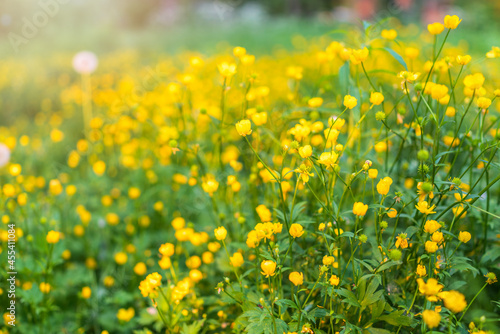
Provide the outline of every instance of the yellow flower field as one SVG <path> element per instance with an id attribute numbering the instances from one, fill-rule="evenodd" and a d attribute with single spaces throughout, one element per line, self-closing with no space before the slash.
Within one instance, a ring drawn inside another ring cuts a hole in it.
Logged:
<path id="1" fill-rule="evenodd" d="M 497 45 L 474 55 L 464 43 L 450 44 L 448 37 L 462 34 L 460 17 L 448 14 L 443 20 L 419 29 L 392 21 L 352 28 L 344 38 L 301 39 L 302 52 L 277 48 L 262 56 L 237 46 L 215 55 L 186 52 L 143 59 L 135 52 L 118 52 L 99 57 L 88 51 L 35 63 L 12 59 L 0 63 L 0 100 L 3 107 L 13 104 L 17 112 L 3 115 L 0 129 L 1 251 L 3 281 L 15 276 L 0 292 L 4 313 L 0 333 L 261 333 L 368 334 L 403 333 L 497 333 L 500 329 L 499 319 L 500 199 L 499 173 L 500 49 Z M 8 310 L 15 289 L 15 316 Z M 26 94 L 34 94 L 40 98 L 27 101 Z"/>

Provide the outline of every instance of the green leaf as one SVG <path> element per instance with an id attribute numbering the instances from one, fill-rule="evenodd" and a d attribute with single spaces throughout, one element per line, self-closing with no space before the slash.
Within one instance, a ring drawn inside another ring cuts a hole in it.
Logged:
<path id="1" fill-rule="evenodd" d="M 482 257 L 481 259 L 481 263 L 485 264 L 489 262 L 495 262 L 498 257 L 499 259 L 500 255 L 500 248 L 498 247 L 494 247 L 486 252 Z"/>
<path id="2" fill-rule="evenodd" d="M 346 298 L 341 301 L 357 307 L 361 307 L 361 306 L 353 292 L 343 288 L 338 290 L 337 289 L 337 293 L 342 296 Z"/>
<path id="3" fill-rule="evenodd" d="M 401 264 L 401 262 L 399 260 L 398 262 L 394 261 L 389 261 L 380 266 L 379 269 L 375 271 L 377 272 L 381 272 L 390 268 L 397 265 Z"/>
<path id="4" fill-rule="evenodd" d="M 193 323 L 189 325 L 188 325 L 184 323 L 180 332 L 182 334 L 197 334 L 201 329 L 203 325 L 204 321 L 205 320 L 200 320 L 202 321 L 196 321 Z"/>
<path id="5" fill-rule="evenodd" d="M 396 52 L 390 48 L 386 47 L 384 49 L 390 53 L 405 69 L 406 70 L 408 71 L 408 68 L 406 63 L 402 57 L 401 55 L 400 55 Z"/>
<path id="6" fill-rule="evenodd" d="M 344 65 L 340 67 L 338 75 L 339 81 L 339 87 L 342 95 L 346 95 L 348 92 L 349 80 L 350 74 L 349 61 L 346 61 Z"/>
<path id="7" fill-rule="evenodd" d="M 378 328 L 370 328 L 368 329 L 363 331 L 363 334 L 390 334 L 393 333 L 389 331 L 384 329 Z"/>
<path id="8" fill-rule="evenodd" d="M 389 314 L 378 317 L 378 320 L 387 322 L 388 323 L 395 326 L 407 326 L 411 325 L 412 321 L 412 317 L 401 315 L 405 311 L 403 310 L 399 311 L 395 311 Z"/>

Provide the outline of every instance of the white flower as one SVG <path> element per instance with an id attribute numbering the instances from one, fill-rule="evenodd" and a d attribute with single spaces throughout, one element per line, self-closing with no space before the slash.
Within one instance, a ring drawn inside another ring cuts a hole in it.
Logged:
<path id="1" fill-rule="evenodd" d="M 76 72 L 83 74 L 89 74 L 95 71 L 96 67 L 97 69 L 98 61 L 97 56 L 93 53 L 89 51 L 81 51 L 74 56 L 73 61 L 73 66 Z"/>
<path id="2" fill-rule="evenodd" d="M 8 164 L 8 163 L 10 159 L 10 154 L 11 154 L 10 150 L 5 144 L 1 143 L 0 144 L 0 168 Z"/>

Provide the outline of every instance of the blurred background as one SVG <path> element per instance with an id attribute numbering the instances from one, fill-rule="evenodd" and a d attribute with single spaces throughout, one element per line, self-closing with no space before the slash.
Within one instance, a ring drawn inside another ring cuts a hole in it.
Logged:
<path id="1" fill-rule="evenodd" d="M 498 44 L 498 32 L 500 28 L 500 0 L 468 1 L 464 0 L 219 0 L 4 0 L 0 2 L 0 50 L 4 56 L 27 57 L 65 52 L 75 52 L 85 49 L 100 53 L 124 49 L 133 49 L 143 52 L 163 52 L 172 53 L 188 49 L 209 53 L 214 52 L 225 44 L 246 46 L 254 54 L 265 53 L 275 46 L 293 48 L 293 36 L 300 35 L 307 38 L 324 35 L 346 23 L 362 24 L 362 20 L 379 21 L 389 17 L 396 17 L 404 24 L 414 23 L 420 25 L 435 21 L 441 21 L 445 14 L 456 14 L 464 19 L 460 37 L 467 40 L 482 53 Z"/>

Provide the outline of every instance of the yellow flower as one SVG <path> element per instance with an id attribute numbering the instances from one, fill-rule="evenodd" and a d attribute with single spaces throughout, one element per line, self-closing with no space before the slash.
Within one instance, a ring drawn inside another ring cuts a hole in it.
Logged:
<path id="1" fill-rule="evenodd" d="M 103 175 L 106 169 L 106 163 L 103 161 L 98 161 L 94 163 L 92 167 L 93 167 L 93 170 L 96 175 L 101 176 Z"/>
<path id="2" fill-rule="evenodd" d="M 350 59 L 352 63 L 352 64 L 356 65 L 366 60 L 369 54 L 369 50 L 365 47 L 362 49 L 356 50 L 352 50 L 351 54 L 350 55 Z"/>
<path id="3" fill-rule="evenodd" d="M 55 196 L 61 194 L 63 190 L 63 188 L 60 181 L 56 179 L 52 179 L 54 180 L 50 180 L 49 185 L 49 190 L 50 194 L 55 195 Z"/>
<path id="4" fill-rule="evenodd" d="M 315 97 L 308 100 L 308 106 L 312 108 L 316 108 L 320 107 L 323 103 L 323 99 L 320 97 Z"/>
<path id="5" fill-rule="evenodd" d="M 418 56 L 420 52 L 419 49 L 413 47 L 409 47 L 405 49 L 405 55 L 410 59 L 416 59 Z"/>
<path id="6" fill-rule="evenodd" d="M 396 248 L 400 248 L 403 249 L 408 248 L 408 243 L 407 236 L 405 233 L 401 233 L 395 238 L 397 239 L 395 245 Z"/>
<path id="7" fill-rule="evenodd" d="M 165 243 L 160 246 L 159 251 L 162 256 L 166 256 L 169 257 L 173 255 L 175 251 L 175 246 L 171 243 Z"/>
<path id="8" fill-rule="evenodd" d="M 139 188 L 135 187 L 130 187 L 128 191 L 128 195 L 130 199 L 136 199 L 140 196 L 141 192 Z"/>
<path id="9" fill-rule="evenodd" d="M 476 90 L 482 87 L 483 83 L 484 85 L 485 77 L 480 73 L 474 73 L 476 74 L 471 74 L 466 76 L 463 81 L 464 85 L 468 88 L 472 90 Z"/>
<path id="10" fill-rule="evenodd" d="M 429 32 L 433 35 L 437 35 L 441 33 L 444 29 L 444 25 L 438 22 L 434 22 L 436 23 L 429 24 L 427 27 Z"/>
<path id="11" fill-rule="evenodd" d="M 334 275 L 332 275 L 329 280 L 330 284 L 334 286 L 338 286 L 340 282 L 340 278 L 338 276 Z"/>
<path id="12" fill-rule="evenodd" d="M 51 291 L 51 287 L 52 288 L 50 284 L 45 282 L 41 282 L 39 285 L 39 287 L 40 291 L 44 294 L 47 294 Z"/>
<path id="13" fill-rule="evenodd" d="M 295 223 L 291 225 L 289 231 L 290 235 L 295 238 L 302 236 L 304 233 L 304 231 L 302 225 Z"/>
<path id="14" fill-rule="evenodd" d="M 271 260 L 264 260 L 261 264 L 262 274 L 266 276 L 266 278 L 270 276 L 274 276 L 275 274 L 276 264 L 277 263 Z"/>
<path id="15" fill-rule="evenodd" d="M 491 59 L 492 58 L 496 58 L 500 57 L 500 47 L 492 46 L 492 49 L 488 52 L 486 53 L 486 57 Z"/>
<path id="16" fill-rule="evenodd" d="M 415 207 L 422 213 L 427 215 L 430 214 L 436 213 L 437 212 L 433 211 L 436 206 L 436 205 L 429 206 L 428 202 L 426 201 L 420 201 L 422 202 L 418 202 L 418 203 Z"/>
<path id="17" fill-rule="evenodd" d="M 217 240 L 221 241 L 225 240 L 227 234 L 227 230 L 223 227 L 222 226 L 217 228 L 214 231 L 215 236 Z"/>
<path id="18" fill-rule="evenodd" d="M 491 104 L 491 99 L 483 97 L 479 97 L 476 102 L 478 107 L 482 109 L 487 109 Z"/>
<path id="19" fill-rule="evenodd" d="M 335 164 L 338 158 L 338 154 L 334 152 L 323 152 L 320 156 L 318 160 L 318 163 L 323 164 L 327 166 L 331 166 Z"/>
<path id="20" fill-rule="evenodd" d="M 325 255 L 322 260 L 323 265 L 327 265 L 325 266 L 331 265 L 335 262 L 335 258 L 333 256 Z"/>
<path id="21" fill-rule="evenodd" d="M 453 107 L 449 106 L 446 110 L 445 113 L 447 117 L 454 117 L 456 113 L 456 109 Z"/>
<path id="22" fill-rule="evenodd" d="M 233 50 L 234 57 L 235 56 L 239 58 L 245 55 L 246 55 L 247 52 L 245 48 L 243 47 L 235 47 Z"/>
<path id="23" fill-rule="evenodd" d="M 185 219 L 181 217 L 176 217 L 172 220 L 171 224 L 172 226 L 175 230 L 179 230 L 185 227 Z"/>
<path id="24" fill-rule="evenodd" d="M 143 297 L 147 297 L 156 290 L 156 288 L 160 287 L 161 285 L 162 276 L 156 272 L 155 273 L 149 274 L 144 280 L 140 282 L 139 288 Z"/>
<path id="25" fill-rule="evenodd" d="M 463 65 L 463 66 L 468 64 L 471 60 L 471 56 L 469 55 L 463 55 L 465 56 L 458 55 L 456 58 L 456 60 L 459 65 Z"/>
<path id="26" fill-rule="evenodd" d="M 119 252 L 115 254 L 114 258 L 115 262 L 119 265 L 122 265 L 126 263 L 128 258 L 127 254 L 123 252 Z"/>
<path id="27" fill-rule="evenodd" d="M 89 299 L 91 296 L 92 292 L 90 287 L 86 286 L 82 288 L 81 294 L 82 298 L 87 299 Z"/>
<path id="28" fill-rule="evenodd" d="M 357 104 L 357 99 L 354 97 L 350 95 L 346 95 L 345 97 L 344 95 L 344 101 L 343 103 L 345 107 L 349 109 L 353 109 Z"/>
<path id="29" fill-rule="evenodd" d="M 471 234 L 469 232 L 465 231 L 460 231 L 459 236 L 458 238 L 460 242 L 465 243 L 467 243 L 471 238 Z"/>
<path id="30" fill-rule="evenodd" d="M 272 215 L 271 211 L 264 205 L 262 204 L 258 206 L 257 206 L 256 210 L 262 222 L 270 222 L 272 219 Z"/>
<path id="31" fill-rule="evenodd" d="M 368 209 L 368 205 L 361 202 L 355 202 L 353 206 L 353 211 L 354 215 L 359 216 L 365 216 Z"/>
<path id="32" fill-rule="evenodd" d="M 396 209 L 392 208 L 391 209 L 390 208 L 388 212 L 387 210 L 387 216 L 390 218 L 394 218 L 396 217 L 398 213 Z"/>
<path id="33" fill-rule="evenodd" d="M 438 100 L 446 96 L 449 90 L 447 86 L 439 84 L 436 84 L 432 86 L 431 90 L 431 94 L 432 98 Z"/>
<path id="34" fill-rule="evenodd" d="M 444 19 L 444 26 L 449 29 L 456 29 L 460 23 L 461 21 L 461 20 L 457 15 L 449 16 L 451 15 L 446 15 Z"/>
<path id="35" fill-rule="evenodd" d="M 303 283 L 303 273 L 295 272 L 291 272 L 289 276 L 289 280 L 296 286 L 304 284 Z"/>
<path id="36" fill-rule="evenodd" d="M 497 278 L 495 274 L 496 273 L 490 272 L 489 272 L 485 275 L 484 275 L 487 279 L 486 283 L 488 284 L 492 284 L 497 282 Z"/>
<path id="37" fill-rule="evenodd" d="M 389 30 L 385 29 L 381 32 L 382 39 L 383 38 L 389 40 L 393 40 L 397 37 L 397 33 L 396 30 L 392 29 Z"/>
<path id="38" fill-rule="evenodd" d="M 140 276 L 144 275 L 147 272 L 147 268 L 145 263 L 143 262 L 138 262 L 134 267 L 134 273 Z"/>
<path id="39" fill-rule="evenodd" d="M 203 177 L 202 188 L 211 198 L 213 195 L 217 190 L 219 186 L 219 182 L 216 180 L 214 176 L 210 174 L 207 174 Z"/>
<path id="40" fill-rule="evenodd" d="M 118 320 L 122 321 L 123 322 L 129 322 L 135 315 L 135 310 L 131 307 L 127 309 L 122 308 L 118 310 L 117 315 Z"/>
<path id="41" fill-rule="evenodd" d="M 401 71 L 398 75 L 398 77 L 403 79 L 403 82 L 413 83 L 416 79 L 417 80 L 420 75 L 420 73 L 416 73 L 405 71 Z"/>
<path id="42" fill-rule="evenodd" d="M 436 242 L 432 241 L 426 241 L 425 246 L 425 248 L 426 252 L 430 253 L 434 253 L 438 250 L 438 246 Z"/>
<path id="43" fill-rule="evenodd" d="M 231 258 L 230 256 L 230 262 L 232 266 L 236 267 L 240 267 L 243 265 L 244 261 L 244 259 L 241 253 L 237 252 L 236 253 L 235 252 Z"/>
<path id="44" fill-rule="evenodd" d="M 426 276 L 427 272 L 426 274 L 426 267 L 423 265 L 418 265 L 417 268 L 416 273 L 421 277 Z"/>
<path id="45" fill-rule="evenodd" d="M 384 96 L 382 93 L 376 92 L 372 92 L 370 96 L 370 102 L 375 105 L 380 105 L 384 100 Z"/>
<path id="46" fill-rule="evenodd" d="M 60 232 L 55 231 L 51 230 L 52 231 L 49 231 L 46 237 L 46 241 L 51 244 L 55 244 L 55 243 L 59 242 L 60 238 Z"/>
<path id="47" fill-rule="evenodd" d="M 300 156 L 304 159 L 305 159 L 311 156 L 312 154 L 312 147 L 310 145 L 306 145 L 304 146 L 299 148 L 298 151 Z"/>
<path id="48" fill-rule="evenodd" d="M 378 175 L 378 170 L 376 169 L 370 169 L 369 168 L 368 173 L 369 178 L 374 179 L 376 179 Z"/>
<path id="49" fill-rule="evenodd" d="M 264 111 L 265 112 L 255 113 L 251 116 L 251 118 L 255 125 L 259 126 L 267 123 L 268 114 Z M 251 129 L 250 131 L 249 135 L 251 133 Z"/>
<path id="50" fill-rule="evenodd" d="M 427 282 L 424 282 L 422 278 L 418 278 L 417 280 L 419 291 L 421 294 L 425 295 L 428 300 L 432 302 L 434 302 L 438 301 L 437 295 L 438 295 L 443 288 L 444 286 L 437 281 L 437 280 L 433 278 L 429 278 Z"/>
<path id="51" fill-rule="evenodd" d="M 431 240 L 436 243 L 439 244 L 444 241 L 444 237 L 442 232 L 437 231 L 433 233 L 431 237 Z"/>
<path id="52" fill-rule="evenodd" d="M 463 311 L 466 307 L 467 303 L 463 294 L 457 291 L 451 290 L 453 291 L 448 291 L 440 292 L 438 295 L 439 298 L 443 299 L 444 305 L 447 309 L 454 313 L 458 313 Z"/>
<path id="53" fill-rule="evenodd" d="M 249 121 L 247 118 L 236 123 L 236 129 L 239 135 L 244 136 L 244 137 L 251 134 L 252 132 L 250 119 Z"/>
<path id="54" fill-rule="evenodd" d="M 378 182 L 377 187 L 377 192 L 382 195 L 387 195 L 390 189 L 390 187 L 393 182 L 393 180 L 389 177 L 385 177 Z"/>
<path id="55" fill-rule="evenodd" d="M 422 317 L 425 323 L 429 328 L 430 329 L 432 329 L 438 326 L 441 320 L 441 317 L 439 313 L 433 310 L 424 310 L 422 313 Z"/>
<path id="56" fill-rule="evenodd" d="M 236 64 L 232 63 L 230 64 L 226 62 L 225 62 L 218 64 L 218 69 L 221 75 L 225 78 L 229 78 L 235 74 L 236 72 Z"/>

